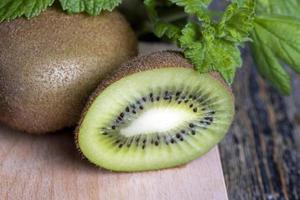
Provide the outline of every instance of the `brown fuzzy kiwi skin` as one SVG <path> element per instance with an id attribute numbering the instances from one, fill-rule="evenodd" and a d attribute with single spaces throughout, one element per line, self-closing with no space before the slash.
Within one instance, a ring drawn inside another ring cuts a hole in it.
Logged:
<path id="1" fill-rule="evenodd" d="M 88 97 L 94 91 L 98 84 L 106 75 L 126 61 L 137 54 L 137 40 L 133 31 L 123 16 L 116 11 L 103 13 L 99 16 L 92 17 L 82 14 L 68 15 L 60 10 L 52 8 L 29 20 L 21 18 L 10 22 L 0 23 L 0 122 L 16 129 L 30 133 L 39 134 L 50 132 L 76 125 Z"/>
<path id="2" fill-rule="evenodd" d="M 101 92 L 105 90 L 108 86 L 126 76 L 136 73 L 149 70 L 170 67 L 174 67 L 193 68 L 193 66 L 188 60 L 184 58 L 181 52 L 177 51 L 162 51 L 160 52 L 156 52 L 148 55 L 137 57 L 123 64 L 121 67 L 114 71 L 106 78 L 100 83 L 98 87 L 90 97 L 87 104 L 84 109 L 80 120 L 75 130 L 75 143 L 78 150 L 82 158 L 86 158 L 81 151 L 78 140 L 80 128 L 85 116 L 93 102 Z M 234 104 L 234 97 L 231 89 L 225 81 L 218 72 L 210 72 L 211 77 L 220 82 L 224 87 L 228 93 L 232 97 L 232 101 Z"/>

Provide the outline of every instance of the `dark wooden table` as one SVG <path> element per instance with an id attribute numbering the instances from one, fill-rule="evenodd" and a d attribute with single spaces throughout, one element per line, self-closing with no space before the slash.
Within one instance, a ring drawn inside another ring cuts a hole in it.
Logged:
<path id="1" fill-rule="evenodd" d="M 286 97 L 281 95 L 274 89 L 261 79 L 256 70 L 252 59 L 250 53 L 246 50 L 244 54 L 244 66 L 239 71 L 233 86 L 236 99 L 236 115 L 235 120 L 230 131 L 220 145 L 221 158 L 228 191 L 229 199 L 233 200 L 250 199 L 248 200 L 259 199 L 275 200 L 284 199 L 300 199 L 300 77 L 292 73 L 293 81 L 293 95 Z"/>

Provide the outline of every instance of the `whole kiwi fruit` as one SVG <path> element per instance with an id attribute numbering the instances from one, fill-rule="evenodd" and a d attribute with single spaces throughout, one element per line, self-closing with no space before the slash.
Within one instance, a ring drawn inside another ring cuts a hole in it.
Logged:
<path id="1" fill-rule="evenodd" d="M 79 118 L 87 98 L 103 78 L 122 63 L 131 57 L 137 55 L 137 41 L 134 33 L 129 25 L 122 15 L 116 11 L 110 12 L 105 12 L 99 16 L 93 17 L 82 14 L 68 15 L 57 9 L 53 8 L 44 12 L 39 16 L 28 20 L 20 18 L 11 22 L 0 23 L 0 122 L 25 132 L 39 134 L 50 132 L 75 125 Z"/>
<path id="2" fill-rule="evenodd" d="M 115 171 L 143 171 L 167 168 L 185 164 L 204 154 L 217 144 L 226 134 L 232 122 L 234 114 L 234 98 L 230 88 L 217 72 L 205 73 L 201 74 L 195 70 L 191 64 L 178 52 L 167 51 L 159 52 L 136 58 L 126 63 L 119 68 L 110 76 L 103 80 L 88 102 L 76 132 L 76 139 L 79 150 L 88 160 L 98 166 Z"/>

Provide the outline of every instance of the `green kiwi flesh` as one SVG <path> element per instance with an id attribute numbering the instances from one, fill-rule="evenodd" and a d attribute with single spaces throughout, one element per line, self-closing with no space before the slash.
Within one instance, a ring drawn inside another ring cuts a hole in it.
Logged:
<path id="1" fill-rule="evenodd" d="M 91 162 L 101 167 L 115 171 L 141 171 L 168 168 L 184 164 L 197 158 L 211 149 L 223 138 L 231 124 L 234 114 L 234 102 L 232 94 L 227 85 L 214 74 L 201 74 L 195 71 L 188 62 L 183 59 L 178 53 L 170 52 L 163 52 L 144 57 L 138 58 L 121 67 L 110 80 L 104 80 L 89 102 L 77 131 L 77 145 L 84 156 Z"/>
<path id="2" fill-rule="evenodd" d="M 21 18 L 8 22 L 0 23 L 0 122 L 9 126 L 29 133 L 40 134 L 51 132 L 67 127 L 73 126 L 77 124 L 87 100 L 98 84 L 106 75 L 126 61 L 137 54 L 137 41 L 133 31 L 123 16 L 116 11 L 110 12 L 104 12 L 100 15 L 94 17 L 81 14 L 68 15 L 59 9 L 50 8 L 40 15 L 29 20 Z"/>

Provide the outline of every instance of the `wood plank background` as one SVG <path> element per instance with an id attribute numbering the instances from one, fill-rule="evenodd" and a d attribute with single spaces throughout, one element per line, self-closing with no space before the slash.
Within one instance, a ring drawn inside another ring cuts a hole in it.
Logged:
<path id="1" fill-rule="evenodd" d="M 244 52 L 244 66 L 239 71 L 233 87 L 236 100 L 236 112 L 235 121 L 231 130 L 221 144 L 220 147 L 222 163 L 228 191 L 229 199 L 235 200 L 246 199 L 252 200 L 253 199 L 274 200 L 289 199 L 293 200 L 300 199 L 300 76 L 292 73 L 293 81 L 293 95 L 286 97 L 282 96 L 265 82 L 261 78 L 257 73 L 248 48 Z"/>

